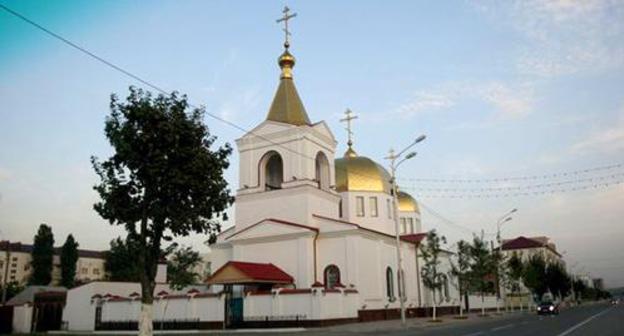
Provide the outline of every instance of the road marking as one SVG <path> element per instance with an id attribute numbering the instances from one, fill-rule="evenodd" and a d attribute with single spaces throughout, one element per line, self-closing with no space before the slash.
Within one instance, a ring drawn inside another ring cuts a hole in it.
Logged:
<path id="1" fill-rule="evenodd" d="M 462 336 L 473 336 L 482 335 L 485 333 L 482 331 L 480 331 L 478 332 L 465 335 Z"/>
<path id="2" fill-rule="evenodd" d="M 604 314 L 612 309 L 612 307 L 610 307 L 594 315 L 568 329 L 562 333 L 561 333 L 556 336 L 565 336 L 570 334 L 577 329 L 586 324 L 592 320 Z"/>
<path id="3" fill-rule="evenodd" d="M 496 328 L 492 328 L 491 331 L 497 331 L 506 329 L 510 328 L 514 326 L 514 324 L 510 324 L 502 326 Z"/>

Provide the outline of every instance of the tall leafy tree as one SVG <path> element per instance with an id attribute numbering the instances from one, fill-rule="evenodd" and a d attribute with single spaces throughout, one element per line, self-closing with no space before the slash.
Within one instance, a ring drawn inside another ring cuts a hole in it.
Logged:
<path id="1" fill-rule="evenodd" d="M 200 274 L 196 272 L 196 267 L 202 262 L 202 258 L 197 251 L 193 251 L 192 247 L 182 247 L 174 250 L 170 255 L 167 262 L 167 280 L 171 287 L 177 290 L 180 290 L 190 285 L 197 284 L 200 279 Z"/>
<path id="2" fill-rule="evenodd" d="M 542 296 L 545 294 L 548 289 L 547 281 L 546 276 L 546 263 L 543 257 L 539 254 L 535 254 L 530 257 L 525 264 L 523 275 L 523 281 L 526 287 L 531 291 L 532 295 L 535 299 L 541 300 Z"/>
<path id="3" fill-rule="evenodd" d="M 460 298 L 460 317 L 463 317 L 464 305 L 467 301 L 467 297 L 471 282 L 470 247 L 469 243 L 461 239 L 457 244 L 456 262 L 452 264 L 452 273 L 457 279 L 457 287 L 459 292 Z M 463 299 L 464 303 L 461 302 Z"/>
<path id="4" fill-rule="evenodd" d="M 507 276 L 509 280 L 509 287 L 510 291 L 514 294 L 518 294 L 520 290 L 521 286 L 524 269 L 524 265 L 521 259 L 515 251 L 511 256 L 506 262 Z M 512 308 L 513 311 L 513 305 Z"/>
<path id="5" fill-rule="evenodd" d="M 433 320 L 436 320 L 436 307 L 437 307 L 435 294 L 442 286 L 446 276 L 439 268 L 441 262 L 439 256 L 442 251 L 442 244 L 446 244 L 446 238 L 437 234 L 436 230 L 432 230 L 427 233 L 425 244 L 420 246 L 421 255 L 424 262 L 421 270 L 421 274 L 423 283 L 431 291 L 433 306 Z"/>
<path id="6" fill-rule="evenodd" d="M 558 296 L 560 300 L 562 299 L 570 293 L 571 286 L 570 283 L 570 278 L 562 264 L 554 262 L 547 265 L 546 270 L 546 280 L 548 288 L 552 294 Z"/>
<path id="7" fill-rule="evenodd" d="M 232 151 L 229 145 L 211 149 L 216 139 L 202 122 L 204 113 L 203 109 L 189 109 L 187 98 L 176 93 L 154 97 L 148 92 L 131 87 L 129 96 L 122 102 L 113 94 L 110 103 L 111 113 L 105 121 L 105 134 L 114 150 L 114 155 L 104 161 L 92 158 L 93 166 L 101 181 L 94 187 L 102 200 L 93 206 L 99 215 L 114 225 L 122 225 L 128 233 L 128 238 L 137 243 L 138 249 L 136 260 L 139 266 L 142 291 L 142 304 L 139 325 L 139 335 L 151 335 L 153 330 L 152 314 L 153 296 L 158 261 L 161 256 L 161 244 L 177 236 L 185 236 L 191 233 L 202 233 L 214 237 L 220 228 L 218 220 L 225 219 L 225 210 L 233 201 L 222 173 L 229 165 L 228 157 Z"/>
<path id="8" fill-rule="evenodd" d="M 129 240 L 124 240 L 119 237 L 110 241 L 110 248 L 105 254 L 105 268 L 108 280 L 118 281 L 140 282 L 140 270 L 136 261 L 136 257 L 139 253 L 137 244 Z"/>
<path id="9" fill-rule="evenodd" d="M 494 290 L 491 277 L 495 274 L 496 264 L 491 252 L 486 241 L 481 237 L 475 236 L 469 250 L 470 254 L 471 274 L 472 284 L 474 288 L 480 295 L 482 302 L 482 315 L 485 315 L 484 300 L 485 302 L 485 294 Z"/>
<path id="10" fill-rule="evenodd" d="M 53 261 L 54 249 L 54 236 L 51 227 L 45 224 L 41 224 L 36 235 L 34 237 L 33 249 L 31 253 L 31 260 L 32 272 L 29 280 L 29 284 L 34 285 L 49 285 L 52 280 Z"/>
<path id="11" fill-rule="evenodd" d="M 78 260 L 78 248 L 79 244 L 75 240 L 72 234 L 69 234 L 66 240 L 61 249 L 61 254 L 60 258 L 61 264 L 61 285 L 68 288 L 72 288 L 75 284 L 76 268 L 76 264 Z"/>

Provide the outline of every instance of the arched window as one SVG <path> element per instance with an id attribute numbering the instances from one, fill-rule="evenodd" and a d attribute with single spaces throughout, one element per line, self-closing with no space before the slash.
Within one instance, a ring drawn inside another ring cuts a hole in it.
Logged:
<path id="1" fill-rule="evenodd" d="M 449 280 L 447 276 L 445 275 L 443 275 L 443 289 L 445 301 L 450 301 L 449 288 Z"/>
<path id="2" fill-rule="evenodd" d="M 389 267 L 387 267 L 386 272 L 386 283 L 387 289 L 386 287 L 387 292 L 387 296 L 390 301 L 392 301 L 395 299 L 394 296 L 394 278 L 392 269 Z"/>
<path id="3" fill-rule="evenodd" d="M 324 279 L 325 287 L 328 288 L 333 288 L 340 284 L 340 272 L 338 267 L 334 265 L 330 265 L 325 268 L 324 273 Z"/>
<path id="4" fill-rule="evenodd" d="M 329 162 L 326 156 L 323 152 L 318 152 L 316 156 L 315 163 L 315 178 L 318 184 L 318 188 L 326 190 L 329 189 L 330 181 L 330 171 Z"/>
<path id="5" fill-rule="evenodd" d="M 261 161 L 260 167 L 261 171 L 260 173 L 261 181 L 267 191 L 272 190 L 281 189 L 283 180 L 283 162 L 281 156 L 276 151 L 271 151 L 264 155 Z"/>

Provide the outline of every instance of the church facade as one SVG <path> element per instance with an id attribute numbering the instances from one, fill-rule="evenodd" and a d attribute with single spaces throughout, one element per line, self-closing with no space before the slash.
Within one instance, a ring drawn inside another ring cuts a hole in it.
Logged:
<path id="1" fill-rule="evenodd" d="M 267 116 L 262 123 L 236 141 L 240 158 L 239 181 L 235 205 L 235 225 L 221 233 L 210 249 L 214 272 L 208 283 L 223 286 L 233 296 L 246 297 L 279 289 L 303 292 L 314 289 L 357 293 L 355 310 L 361 319 L 375 318 L 381 312 L 396 312 L 400 305 L 399 298 L 403 295 L 405 306 L 414 314 L 417 309 L 432 306 L 432 295 L 420 277 L 421 260 L 418 248 L 424 237 L 418 204 L 414 198 L 405 192 L 398 192 L 398 208 L 396 213 L 390 175 L 384 167 L 367 157 L 357 154 L 350 139 L 345 154 L 336 154 L 337 140 L 325 121 L 312 122 L 296 89 L 293 77 L 294 58 L 287 43 L 278 61 L 281 71 L 279 85 Z M 449 274 L 445 283 L 436 295 L 436 306 L 457 307 L 460 301 L 454 280 Z M 395 212 L 399 218 L 400 242 L 403 276 L 398 271 L 395 229 Z M 441 266 L 443 272 L 450 273 L 450 253 L 444 253 Z M 259 276 L 250 276 L 254 269 Z"/>

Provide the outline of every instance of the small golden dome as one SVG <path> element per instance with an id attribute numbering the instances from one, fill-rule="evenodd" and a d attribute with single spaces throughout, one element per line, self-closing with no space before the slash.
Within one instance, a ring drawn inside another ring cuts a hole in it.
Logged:
<path id="1" fill-rule="evenodd" d="M 417 202 L 412 196 L 407 193 L 400 191 L 399 191 L 397 197 L 398 195 L 398 207 L 399 211 L 404 212 L 413 212 L 420 213 L 420 210 Z"/>
<path id="2" fill-rule="evenodd" d="M 278 63 L 281 69 L 282 69 L 281 78 L 292 78 L 292 68 L 294 67 L 295 63 L 295 59 L 293 55 L 289 53 L 288 49 L 286 49 L 278 59 Z"/>
<path id="3" fill-rule="evenodd" d="M 375 192 L 384 192 L 390 194 L 391 188 L 390 179 L 390 175 L 383 167 L 367 157 L 360 156 L 356 156 L 355 152 L 351 149 L 346 152 L 344 157 L 335 160 L 336 192 L 354 191 Z"/>

